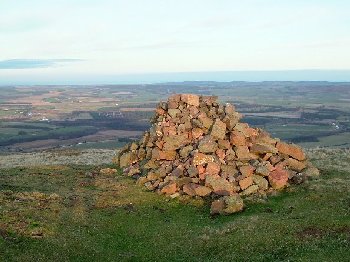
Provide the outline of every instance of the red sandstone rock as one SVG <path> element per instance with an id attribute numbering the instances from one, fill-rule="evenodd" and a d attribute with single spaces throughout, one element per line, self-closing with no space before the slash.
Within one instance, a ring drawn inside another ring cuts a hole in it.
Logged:
<path id="1" fill-rule="evenodd" d="M 205 136 L 204 138 L 199 141 L 198 148 L 199 152 L 204 153 L 211 153 L 215 152 L 218 148 L 218 146 L 217 144 L 211 136 Z"/>
<path id="2" fill-rule="evenodd" d="M 192 117 L 198 116 L 196 115 L 199 113 L 199 109 L 195 106 L 190 106 L 189 108 L 189 112 Z"/>
<path id="3" fill-rule="evenodd" d="M 198 128 L 194 128 L 192 131 L 192 137 L 193 139 L 197 139 L 201 137 L 203 134 L 204 133 L 202 129 Z"/>
<path id="4" fill-rule="evenodd" d="M 193 160 L 193 164 L 196 165 L 200 165 L 212 162 L 214 161 L 214 159 L 211 155 L 207 155 L 202 153 L 195 153 Z"/>
<path id="5" fill-rule="evenodd" d="M 218 145 L 220 149 L 229 149 L 231 148 L 230 141 L 221 139 L 218 140 Z"/>
<path id="6" fill-rule="evenodd" d="M 247 137 L 257 136 L 258 135 L 258 131 L 256 129 L 252 128 L 251 129 L 247 123 L 237 123 L 234 129 L 234 130 L 238 131 L 242 133 Z"/>
<path id="7" fill-rule="evenodd" d="M 179 94 L 175 94 L 170 96 L 169 95 L 168 101 L 170 102 L 171 101 L 180 102 L 181 98 L 181 95 Z"/>
<path id="8" fill-rule="evenodd" d="M 235 194 L 236 195 L 222 197 L 225 202 L 225 209 L 223 210 L 224 214 L 230 214 L 238 212 L 243 210 L 244 206 L 243 200 L 239 195 Z"/>
<path id="9" fill-rule="evenodd" d="M 302 162 L 292 158 L 287 158 L 289 159 L 286 159 L 283 163 L 292 170 L 294 170 L 300 172 L 304 169 L 305 169 L 307 165 L 306 164 L 305 162 Z"/>
<path id="10" fill-rule="evenodd" d="M 224 109 L 226 114 L 229 115 L 233 115 L 235 113 L 235 109 L 234 105 L 228 103 L 225 105 L 225 109 Z"/>
<path id="11" fill-rule="evenodd" d="M 171 195 L 175 193 L 176 193 L 177 189 L 176 183 L 172 183 L 162 188 L 161 193 L 168 194 L 166 195 Z"/>
<path id="12" fill-rule="evenodd" d="M 234 192 L 234 188 L 232 184 L 225 179 L 220 177 L 221 176 L 216 176 L 210 175 L 212 176 L 206 176 L 205 185 L 211 188 L 212 188 L 214 193 L 218 195 L 232 195 Z"/>
<path id="13" fill-rule="evenodd" d="M 271 170 L 269 170 L 269 168 L 265 166 L 260 166 L 256 168 L 255 172 L 257 175 L 264 176 L 264 177 L 269 175 L 269 174 Z"/>
<path id="14" fill-rule="evenodd" d="M 284 188 L 287 184 L 289 176 L 288 172 L 286 170 L 280 169 L 276 169 L 270 173 L 268 177 L 269 181 L 269 182 L 274 189 L 280 189 Z"/>
<path id="15" fill-rule="evenodd" d="M 223 139 L 225 138 L 226 130 L 226 124 L 218 119 L 216 119 L 212 127 L 211 134 L 211 136 L 215 138 L 216 139 Z"/>
<path id="16" fill-rule="evenodd" d="M 239 146 L 235 148 L 235 152 L 237 156 L 238 160 L 248 160 L 252 159 L 252 157 L 247 146 Z"/>
<path id="17" fill-rule="evenodd" d="M 207 164 L 206 171 L 205 171 L 207 175 L 218 175 L 220 171 L 220 165 L 214 162 L 210 162 Z"/>
<path id="18" fill-rule="evenodd" d="M 209 106 L 211 106 L 215 103 L 217 102 L 218 97 L 216 96 L 202 96 L 201 99 L 202 102 Z"/>
<path id="19" fill-rule="evenodd" d="M 238 194 L 230 196 L 225 196 L 212 202 L 210 211 L 211 215 L 219 214 L 223 214 L 226 215 L 235 213 L 243 210 L 244 206 L 243 200 Z"/>
<path id="20" fill-rule="evenodd" d="M 224 159 L 226 155 L 224 150 L 222 149 L 217 149 L 215 152 L 215 153 L 219 158 L 219 159 L 223 160 Z"/>
<path id="21" fill-rule="evenodd" d="M 169 151 L 163 151 L 155 149 L 153 149 L 152 153 L 153 155 L 151 156 L 155 159 L 160 160 L 175 160 L 177 155 L 175 150 Z"/>
<path id="22" fill-rule="evenodd" d="M 244 165 L 246 166 L 241 166 L 239 169 L 241 173 L 244 177 L 252 176 L 255 169 L 255 168 L 250 165 Z"/>
<path id="23" fill-rule="evenodd" d="M 122 168 L 134 163 L 137 161 L 137 156 L 136 154 L 132 152 L 129 152 L 124 154 L 120 157 L 119 164 L 121 168 L 122 166 Z"/>
<path id="24" fill-rule="evenodd" d="M 257 175 L 253 175 L 252 178 L 253 178 L 253 182 L 257 185 L 258 185 L 259 188 L 263 190 L 267 190 L 268 188 L 268 182 L 264 177 Z"/>
<path id="25" fill-rule="evenodd" d="M 213 190 L 208 187 L 195 184 L 193 184 L 194 186 L 195 195 L 203 197 L 209 195 L 212 191 Z"/>
<path id="26" fill-rule="evenodd" d="M 239 184 L 242 190 L 246 189 L 247 188 L 251 185 L 253 184 L 253 179 L 250 175 L 249 177 L 247 177 L 243 179 L 242 178 L 239 182 Z"/>
<path id="27" fill-rule="evenodd" d="M 160 115 L 164 115 L 166 111 L 165 110 L 161 108 L 157 108 L 156 110 L 156 114 Z"/>
<path id="28" fill-rule="evenodd" d="M 242 196 L 247 196 L 255 193 L 259 190 L 259 186 L 257 185 L 252 185 L 250 186 L 244 190 L 242 190 L 244 191 L 239 194 Z"/>
<path id="29" fill-rule="evenodd" d="M 185 184 L 183 187 L 183 192 L 187 194 L 187 195 L 194 196 L 196 195 L 196 193 L 192 185 L 195 185 L 191 183 L 187 183 L 189 184 Z"/>
<path id="30" fill-rule="evenodd" d="M 245 146 L 247 145 L 246 138 L 244 134 L 238 131 L 233 131 L 232 133 L 231 131 L 230 138 L 230 143 L 235 146 Z"/>
<path id="31" fill-rule="evenodd" d="M 277 150 L 274 146 L 267 144 L 253 144 L 250 148 L 250 152 L 257 154 L 275 153 L 279 152 Z"/>
<path id="32" fill-rule="evenodd" d="M 225 209 L 225 203 L 224 199 L 223 199 L 219 198 L 221 199 L 216 200 L 211 203 L 210 214 L 212 215 L 219 214 L 223 214 L 223 210 Z"/>
<path id="33" fill-rule="evenodd" d="M 168 136 L 164 138 L 164 144 L 163 149 L 169 151 L 178 149 L 182 146 L 186 145 L 189 141 L 188 138 L 188 134 L 180 134 L 182 135 L 178 135 Z"/>
<path id="34" fill-rule="evenodd" d="M 200 176 L 204 174 L 205 174 L 206 168 L 202 165 L 198 165 L 197 167 L 198 173 Z M 204 175 L 203 180 L 205 177 Z"/>
<path id="35" fill-rule="evenodd" d="M 306 157 L 304 152 L 303 152 L 301 148 L 295 145 L 289 144 L 282 142 L 278 142 L 276 146 L 279 152 L 290 156 L 300 161 L 305 160 Z"/>
<path id="36" fill-rule="evenodd" d="M 198 95 L 188 94 L 182 94 L 181 96 L 181 100 L 190 105 L 195 106 L 199 106 L 199 97 Z"/>

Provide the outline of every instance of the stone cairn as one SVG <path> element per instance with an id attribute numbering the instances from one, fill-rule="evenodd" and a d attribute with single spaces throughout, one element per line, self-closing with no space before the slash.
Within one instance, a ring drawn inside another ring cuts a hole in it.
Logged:
<path id="1" fill-rule="evenodd" d="M 168 102 L 161 102 L 156 109 L 156 113 L 152 120 L 152 126 L 149 131 L 145 132 L 140 141 L 131 143 L 123 148 L 113 161 L 121 167 L 126 175 L 136 178 L 138 184 L 144 185 L 148 189 L 174 198 L 186 195 L 211 200 L 211 214 L 231 214 L 242 210 L 244 206 L 243 199 L 252 195 L 262 196 L 283 189 L 291 183 L 300 184 L 309 176 L 318 176 L 318 170 L 307 161 L 305 153 L 296 145 L 282 142 L 278 139 L 271 138 L 268 133 L 258 128 L 251 128 L 248 124 L 239 122 L 241 116 L 232 104 L 219 104 L 215 96 L 201 96 L 190 94 L 177 94 L 169 97 Z"/>

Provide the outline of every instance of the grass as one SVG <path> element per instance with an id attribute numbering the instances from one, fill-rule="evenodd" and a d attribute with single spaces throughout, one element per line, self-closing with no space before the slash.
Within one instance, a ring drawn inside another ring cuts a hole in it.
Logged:
<path id="1" fill-rule="evenodd" d="M 289 124 L 279 125 L 271 124 L 268 126 L 266 126 L 266 130 L 272 134 L 272 136 L 281 138 L 282 139 L 289 139 L 297 137 L 301 137 L 310 136 L 310 134 L 317 138 L 325 134 L 328 134 L 333 131 L 334 133 L 334 127 L 331 126 L 306 124 Z"/>
<path id="2" fill-rule="evenodd" d="M 73 148 L 86 149 L 112 149 L 119 148 L 123 147 L 126 143 L 113 140 L 106 140 L 108 141 L 91 142 L 80 144 L 73 146 Z"/>
<path id="3" fill-rule="evenodd" d="M 3 118 L 15 115 L 17 113 L 16 110 L 10 110 L 6 111 L 0 110 L 0 117 Z"/>
<path id="4" fill-rule="evenodd" d="M 14 128 L 11 133 L 9 128 L 4 128 L 4 132 L 0 133 L 0 145 L 9 145 L 17 143 L 34 141 L 38 140 L 53 139 L 66 139 L 79 137 L 85 135 L 96 133 L 98 129 L 92 126 L 71 126 L 67 127 L 58 127 L 54 129 L 47 130 L 37 129 L 18 129 Z M 19 134 L 19 131 L 24 131 L 24 134 Z M 0 127 L 0 132 L 2 129 Z"/>
<path id="5" fill-rule="evenodd" d="M 302 146 L 307 147 L 322 147 L 341 148 L 349 148 L 350 144 L 350 132 L 343 132 L 345 133 L 341 133 L 324 137 L 322 137 L 318 138 L 319 142 L 306 142 L 301 144 Z"/>
<path id="6" fill-rule="evenodd" d="M 224 261 L 350 261 L 350 222 L 349 218 L 350 204 L 350 174 L 332 169 L 324 169 L 321 178 L 296 187 L 292 187 L 263 203 L 248 203 L 244 212 L 230 216 L 209 217 L 209 206 L 198 200 L 170 200 L 135 185 L 133 180 L 119 175 L 103 175 L 99 173 L 101 167 L 85 166 L 53 166 L 47 167 L 0 169 L 0 215 L 0 261 Z M 22 198 L 20 193 L 38 191 L 46 195 L 33 200 Z M 59 199 L 53 200 L 48 197 L 53 193 L 59 194 Z"/>
<path id="7" fill-rule="evenodd" d="M 43 101 L 51 103 L 61 103 L 61 99 L 56 97 L 51 97 L 49 98 L 44 98 Z"/>

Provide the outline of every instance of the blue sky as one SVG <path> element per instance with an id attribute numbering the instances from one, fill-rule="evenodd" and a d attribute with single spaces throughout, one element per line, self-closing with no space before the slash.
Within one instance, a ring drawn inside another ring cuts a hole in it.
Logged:
<path id="1" fill-rule="evenodd" d="M 323 74 L 318 71 L 309 71 L 311 80 L 350 80 L 350 42 L 350 1 L 342 0 L 307 0 L 247 0 L 243 1 L 229 0 L 126 0 L 122 1 L 114 0 L 1 0 L 0 5 L 0 83 L 73 83 L 94 82 L 133 81 L 133 79 L 142 82 L 142 77 L 151 74 L 147 81 L 156 81 L 173 72 L 268 71 L 299 70 L 309 69 L 318 70 L 327 70 L 328 74 Z M 249 80 L 253 75 L 243 77 L 237 73 L 232 80 Z M 181 77 L 177 73 L 178 80 L 192 80 L 188 72 Z M 293 80 L 298 80 L 298 71 L 294 71 Z M 274 78 L 270 74 L 260 79 Z M 303 76 L 299 75 L 301 80 L 309 80 Z M 285 77 L 281 76 L 281 80 L 292 80 Z M 201 76 L 205 78 L 205 72 Z"/>

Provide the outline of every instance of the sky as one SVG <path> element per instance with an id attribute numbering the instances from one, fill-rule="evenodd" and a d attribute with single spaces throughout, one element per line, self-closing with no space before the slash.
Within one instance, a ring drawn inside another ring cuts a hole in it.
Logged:
<path id="1" fill-rule="evenodd" d="M 346 0 L 200 0 L 29 0 L 0 0 L 0 84 L 54 84 L 140 82 L 148 82 L 186 80 L 242 80 L 246 81 L 275 80 L 313 80 L 350 81 L 350 1 Z"/>

